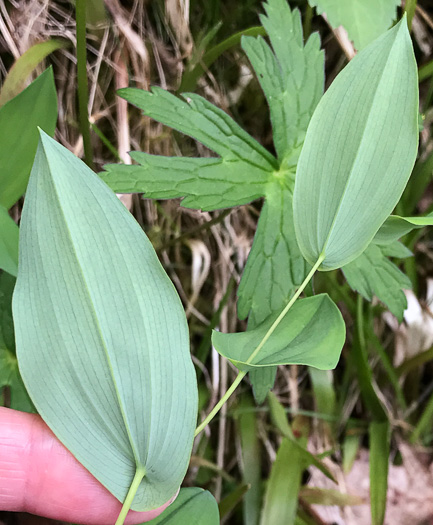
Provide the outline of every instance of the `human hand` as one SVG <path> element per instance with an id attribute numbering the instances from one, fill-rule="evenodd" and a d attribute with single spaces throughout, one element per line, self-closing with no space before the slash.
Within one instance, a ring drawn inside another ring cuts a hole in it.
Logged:
<path id="1" fill-rule="evenodd" d="M 58 440 L 39 416 L 0 407 L 0 510 L 26 512 L 63 521 L 96 525 L 114 524 L 121 509 L 121 503 L 86 470 Z M 149 521 L 157 517 L 172 501 L 157 509 L 146 512 L 138 512 L 130 511 L 125 521 L 126 525 L 131 525 Z"/>

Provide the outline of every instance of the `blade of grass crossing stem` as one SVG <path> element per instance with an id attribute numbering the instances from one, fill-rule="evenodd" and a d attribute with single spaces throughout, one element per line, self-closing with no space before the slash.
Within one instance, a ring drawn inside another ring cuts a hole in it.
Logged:
<path id="1" fill-rule="evenodd" d="M 382 525 L 384 521 L 386 508 L 388 480 L 388 466 L 390 447 L 390 426 L 388 421 L 382 421 L 380 422 L 374 421 L 369 425 L 370 449 L 370 500 L 372 525 Z"/>
<path id="2" fill-rule="evenodd" d="M 426 433 L 426 431 L 431 431 L 432 422 L 433 418 L 433 395 L 431 395 L 428 402 L 426 407 L 412 433 L 410 439 L 411 443 L 416 443 L 422 435 Z"/>
<path id="3" fill-rule="evenodd" d="M 266 32 L 262 26 L 255 26 L 236 33 L 231 36 L 210 49 L 209 51 L 204 54 L 200 62 L 190 71 L 186 71 L 183 76 L 181 84 L 178 91 L 180 93 L 194 91 L 199 78 L 204 74 L 205 70 L 211 66 L 224 52 L 239 44 L 243 36 L 265 36 Z"/>
<path id="4" fill-rule="evenodd" d="M 245 495 L 243 502 L 244 525 L 257 525 L 259 522 L 262 494 L 261 485 L 261 450 L 258 437 L 257 418 L 257 413 L 252 409 L 254 405 L 251 399 L 247 398 L 241 402 L 240 408 L 244 409 L 248 409 L 240 415 L 238 420 L 242 454 L 242 471 L 244 484 L 250 484 L 250 489 Z"/>
<path id="5" fill-rule="evenodd" d="M 331 416 L 335 416 L 336 412 L 336 397 L 333 382 L 333 373 L 329 370 L 321 370 L 311 367 L 308 368 L 308 369 L 313 388 L 313 390 L 317 412 Z M 320 424 L 323 430 L 331 441 L 332 442 L 334 438 L 334 431 L 332 423 L 328 421 L 321 421 Z"/>
<path id="6" fill-rule="evenodd" d="M 298 505 L 298 495 L 301 483 L 302 473 L 305 467 L 305 461 L 299 449 L 291 440 L 284 438 L 277 453 L 276 459 L 272 467 L 269 481 L 268 481 L 263 511 L 261 518 L 260 525 L 290 524 L 294 523 Z M 297 418 L 294 423 L 294 428 L 296 425 L 296 433 L 300 433 L 301 436 L 299 440 L 300 444 L 305 447 L 309 430 L 306 418 Z"/>
<path id="7" fill-rule="evenodd" d="M 84 151 L 86 164 L 93 170 L 93 152 L 90 135 L 90 127 L 88 115 L 88 102 L 89 98 L 87 72 L 86 34 L 86 0 L 76 0 L 76 31 L 77 47 L 76 51 L 77 59 L 77 72 L 78 94 L 80 130 L 83 138 Z"/>
<path id="8" fill-rule="evenodd" d="M 221 519 L 227 518 L 228 516 L 239 503 L 248 491 L 250 487 L 247 483 L 240 485 L 230 493 L 220 502 L 218 506 L 220 514 Z"/>

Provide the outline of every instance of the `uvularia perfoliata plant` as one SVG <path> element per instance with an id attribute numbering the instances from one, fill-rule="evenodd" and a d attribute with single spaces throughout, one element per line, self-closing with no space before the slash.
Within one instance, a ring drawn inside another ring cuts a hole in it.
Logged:
<path id="1" fill-rule="evenodd" d="M 412 170 L 418 143 L 418 101 L 416 65 L 405 19 L 364 49 L 343 71 L 317 105 L 323 85 L 323 57 L 314 34 L 303 46 L 299 12 L 290 10 L 282 0 L 269 0 L 263 20 L 274 50 L 261 39 L 244 40 L 243 45 L 256 69 L 271 68 L 259 77 L 271 109 L 277 158 L 269 153 L 220 110 L 197 95 L 189 94 L 180 99 L 157 88 L 150 93 L 128 88 L 120 93 L 150 116 L 203 142 L 221 157 L 214 159 L 164 158 L 136 152 L 133 156 L 141 166 L 110 166 L 104 178 L 115 191 L 146 191 L 154 198 L 185 196 L 184 205 L 207 209 L 243 204 L 263 195 L 267 198 L 255 244 L 258 248 L 246 276 L 255 283 L 278 259 L 281 282 L 288 280 L 283 293 L 273 295 L 262 309 L 260 294 L 241 284 L 241 316 L 252 314 L 253 320 L 244 334 L 213 333 L 213 346 L 240 370 L 236 380 L 195 432 L 205 428 L 247 373 L 257 372 L 258 383 L 265 391 L 273 383 L 263 371 L 281 364 L 303 364 L 325 370 L 335 368 L 346 336 L 342 314 L 326 293 L 298 300 L 317 270 L 341 268 L 359 289 L 351 265 L 367 266 L 370 260 L 381 261 L 388 255 L 407 256 L 397 241 L 401 232 L 431 222 L 431 218 L 388 217 L 401 195 Z M 197 415 L 197 386 L 189 351 L 188 331 L 182 305 L 145 234 L 107 186 L 77 158 L 42 132 L 27 192 L 21 226 L 19 269 L 13 304 L 18 357 L 24 382 L 39 413 L 71 453 L 124 504 L 118 523 L 123 523 L 128 509 L 147 510 L 158 507 L 174 495 L 188 467 Z M 183 494 L 184 501 L 211 502 L 207 494 Z M 309 64 L 316 62 L 322 68 L 311 85 Z M 362 288 L 363 296 L 376 294 L 376 286 Z M 287 127 L 297 107 L 296 126 Z M 208 523 L 218 523 L 214 509 Z"/>

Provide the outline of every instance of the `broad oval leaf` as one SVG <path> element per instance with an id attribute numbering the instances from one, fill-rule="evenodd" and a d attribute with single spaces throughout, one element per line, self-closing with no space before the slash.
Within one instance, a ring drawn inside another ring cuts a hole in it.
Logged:
<path id="1" fill-rule="evenodd" d="M 294 221 L 297 238 L 304 257 L 313 265 L 324 254 L 321 270 L 330 270 L 344 266 L 363 252 L 397 203 L 407 183 L 416 157 L 418 141 L 418 89 L 416 64 L 405 17 L 402 21 L 357 55 L 338 76 L 319 103 L 310 123 L 299 161 L 294 189 Z"/>
<path id="2" fill-rule="evenodd" d="M 200 488 L 182 488 L 176 500 L 157 518 L 151 521 L 152 525 L 216 525 L 220 524 L 218 505 L 211 493 Z"/>
<path id="3" fill-rule="evenodd" d="M 228 334 L 213 331 L 212 342 L 218 352 L 229 360 L 240 370 L 247 371 L 262 367 L 278 365 L 297 364 L 312 366 L 321 369 L 333 369 L 337 365 L 345 339 L 345 326 L 344 321 L 339 310 L 326 293 L 296 301 L 288 313 L 281 321 L 254 359 L 250 363 L 249 358 L 264 338 L 275 321 L 279 314 L 272 315 L 255 329 L 240 333 Z"/>
<path id="4" fill-rule="evenodd" d="M 8 209 L 22 196 L 25 191 L 32 166 L 38 142 L 38 125 L 48 134 L 53 135 L 55 130 L 57 118 L 57 97 L 52 69 L 49 68 L 22 92 L 0 108 L 0 205 Z"/>
<path id="5" fill-rule="evenodd" d="M 146 472 L 132 505 L 132 509 L 142 511 L 157 508 L 174 495 L 184 476 L 189 462 L 197 413 L 197 391 L 195 375 L 189 352 L 188 328 L 180 300 L 145 234 L 126 209 L 104 183 L 81 161 L 42 132 L 26 196 L 21 225 L 19 271 L 13 302 L 13 309 L 19 365 L 27 389 L 40 414 L 56 435 L 81 463 L 120 501 L 124 500 L 136 471 Z"/>

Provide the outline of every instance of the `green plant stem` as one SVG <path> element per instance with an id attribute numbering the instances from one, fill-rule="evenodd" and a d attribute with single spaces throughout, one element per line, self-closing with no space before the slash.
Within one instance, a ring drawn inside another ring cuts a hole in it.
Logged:
<path id="1" fill-rule="evenodd" d="M 79 121 L 80 129 L 83 139 L 85 162 L 92 169 L 94 169 L 93 160 L 93 151 L 90 136 L 90 128 L 88 116 L 88 110 L 87 106 L 89 97 L 88 92 L 87 67 L 86 38 L 86 0 L 76 0 L 76 31 L 77 47 L 76 51 L 77 61 L 77 77 L 78 93 Z"/>
<path id="2" fill-rule="evenodd" d="M 325 258 L 325 254 L 321 254 L 316 262 L 298 289 L 289 302 L 274 322 L 265 335 L 259 344 L 254 350 L 246 362 L 246 365 L 250 364 L 266 343 L 294 303 L 301 294 Z M 200 425 L 196 429 L 194 436 L 196 436 L 208 425 L 237 388 L 237 387 L 248 372 L 248 371 L 240 371 L 232 384 L 220 400 Z"/>
<path id="3" fill-rule="evenodd" d="M 123 525 L 127 515 L 130 509 L 135 496 L 137 492 L 138 488 L 146 473 L 145 469 L 142 467 L 137 467 L 134 477 L 118 517 L 114 525 Z"/>
<path id="4" fill-rule="evenodd" d="M 424 432 L 431 426 L 431 422 L 433 418 L 433 395 L 431 395 L 428 402 L 426 407 L 419 420 L 410 437 L 410 441 L 412 444 L 416 443 Z"/>
<path id="5" fill-rule="evenodd" d="M 414 17 L 417 3 L 417 0 L 406 0 L 405 7 L 405 11 L 407 15 L 407 18 L 409 30 L 411 30 L 413 17 Z"/>

